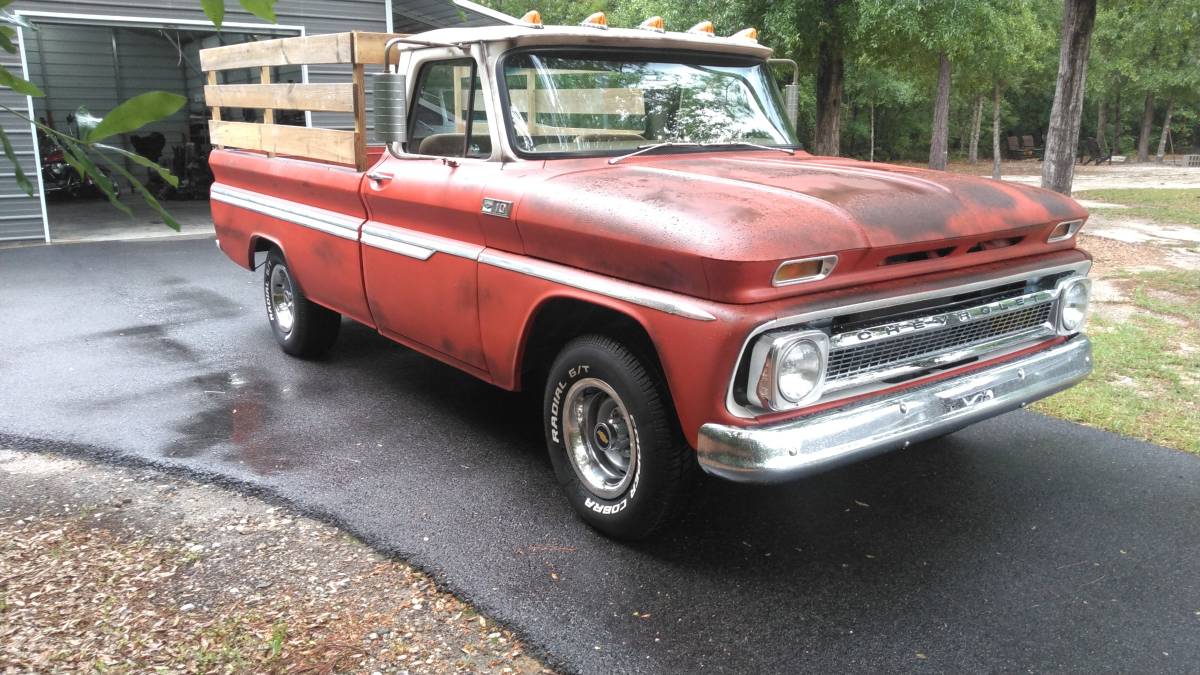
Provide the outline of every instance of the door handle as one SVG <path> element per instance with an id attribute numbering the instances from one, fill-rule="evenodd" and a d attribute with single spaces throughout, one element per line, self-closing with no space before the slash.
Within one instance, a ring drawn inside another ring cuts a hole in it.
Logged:
<path id="1" fill-rule="evenodd" d="M 394 175 L 386 172 L 372 172 L 367 174 L 367 178 L 377 184 L 381 184 L 393 180 Z"/>

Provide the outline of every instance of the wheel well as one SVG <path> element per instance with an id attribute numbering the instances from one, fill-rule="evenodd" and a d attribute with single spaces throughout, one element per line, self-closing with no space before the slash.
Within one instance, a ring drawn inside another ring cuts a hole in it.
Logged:
<path id="1" fill-rule="evenodd" d="M 521 362 L 519 388 L 539 387 L 557 355 L 570 340 L 585 334 L 604 335 L 620 342 L 656 373 L 666 392 L 666 379 L 653 342 L 644 327 L 629 315 L 610 308 L 571 298 L 556 298 L 546 302 L 539 308 L 528 333 Z"/>
<path id="2" fill-rule="evenodd" d="M 255 236 L 251 240 L 251 245 L 248 257 L 249 266 L 254 269 L 257 265 L 255 256 L 259 253 L 268 253 L 273 249 L 280 249 L 280 253 L 282 254 L 280 247 L 273 241 L 265 237 Z"/>

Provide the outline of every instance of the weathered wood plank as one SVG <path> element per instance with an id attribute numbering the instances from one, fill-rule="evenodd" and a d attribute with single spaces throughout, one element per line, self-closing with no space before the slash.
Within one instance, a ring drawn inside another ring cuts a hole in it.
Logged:
<path id="1" fill-rule="evenodd" d="M 355 122 L 354 132 L 355 136 L 355 165 L 358 171 L 365 171 L 367 158 L 366 147 L 367 128 L 366 123 L 365 82 L 365 65 L 357 62 L 353 67 L 353 110 Z"/>
<path id="2" fill-rule="evenodd" d="M 301 157 L 349 165 L 356 165 L 356 134 L 351 131 L 213 120 L 209 122 L 211 142 L 215 144 L 239 148 Z"/>
<path id="3" fill-rule="evenodd" d="M 350 32 L 323 35 L 283 38 L 253 42 L 248 42 L 200 50 L 201 69 L 205 71 L 287 65 L 352 63 L 353 57 L 353 44 Z"/>
<path id="4" fill-rule="evenodd" d="M 220 122 L 222 118 L 221 108 L 219 103 L 208 103 L 206 95 L 206 103 L 211 106 L 211 119 L 215 121 Z M 211 71 L 207 73 L 207 85 L 204 89 L 217 88 L 218 76 L 216 71 Z M 210 139 L 210 143 L 214 144 L 219 149 L 224 149 L 224 147 L 216 143 Z"/>
<path id="5" fill-rule="evenodd" d="M 390 33 L 354 32 L 353 37 L 354 48 L 353 53 L 354 63 L 376 65 L 382 65 L 384 61 L 384 47 L 391 38 L 404 37 L 408 34 Z"/>
<path id="6" fill-rule="evenodd" d="M 266 85 L 226 85 L 205 87 L 206 104 L 212 106 L 288 110 L 305 110 L 325 112 L 354 112 L 354 97 L 353 84 L 322 84 L 279 83 Z"/>

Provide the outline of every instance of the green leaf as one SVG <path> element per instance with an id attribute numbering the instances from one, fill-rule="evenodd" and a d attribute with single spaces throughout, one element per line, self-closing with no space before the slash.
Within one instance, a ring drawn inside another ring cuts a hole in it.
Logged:
<path id="1" fill-rule="evenodd" d="M 206 15 L 219 30 L 222 25 L 225 12 L 224 0 L 201 0 L 201 5 L 203 10 Z"/>
<path id="2" fill-rule="evenodd" d="M 6 52 L 15 54 L 17 50 L 16 45 L 12 42 L 12 38 L 16 35 L 15 30 L 6 26 L 0 25 L 0 48 L 4 49 Z"/>
<path id="3" fill-rule="evenodd" d="M 101 155 L 102 160 L 114 170 L 126 178 L 149 206 L 156 211 L 166 225 L 177 232 L 181 230 L 180 224 L 172 217 L 152 194 L 148 191 L 144 185 L 133 176 L 122 166 L 103 155 Z"/>
<path id="4" fill-rule="evenodd" d="M 96 142 L 117 134 L 125 133 L 136 130 L 147 124 L 167 118 L 179 110 L 188 101 L 185 97 L 177 94 L 160 91 L 155 91 L 136 96 L 122 103 L 106 115 L 102 121 L 83 138 L 89 142 Z"/>
<path id="5" fill-rule="evenodd" d="M 43 92 L 34 84 L 22 78 L 15 76 L 2 66 L 0 66 L 0 86 L 7 87 L 23 95 L 39 98 L 44 96 Z"/>
<path id="6" fill-rule="evenodd" d="M 85 148 L 73 140 L 64 138 L 61 145 L 64 152 L 64 160 L 85 178 L 90 176 L 92 180 L 112 205 L 119 210 L 132 217 L 132 212 L 128 206 L 121 202 L 115 191 L 111 180 L 95 165 L 87 155 Z"/>
<path id="7" fill-rule="evenodd" d="M 19 160 L 7 135 L 1 127 L 0 130 L 0 143 L 3 147 L 4 153 L 13 166 L 17 183 L 27 195 L 32 196 L 34 193 L 32 184 L 24 173 L 20 165 Z"/>
<path id="8" fill-rule="evenodd" d="M 109 151 L 119 154 L 142 166 L 155 171 L 169 184 L 176 189 L 179 184 L 179 179 L 168 169 L 138 154 L 116 147 L 104 144 L 96 144 L 95 147 L 102 150 Z"/>
<path id="9" fill-rule="evenodd" d="M 276 16 L 274 10 L 275 0 L 240 0 L 241 6 L 254 15 L 264 20 L 272 23 L 276 23 Z"/>

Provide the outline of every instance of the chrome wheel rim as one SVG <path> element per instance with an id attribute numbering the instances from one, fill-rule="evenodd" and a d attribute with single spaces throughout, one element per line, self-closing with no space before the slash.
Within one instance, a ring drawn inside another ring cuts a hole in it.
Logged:
<path id="1" fill-rule="evenodd" d="M 274 265 L 271 271 L 268 283 L 268 296 L 276 324 L 283 333 L 290 333 L 294 323 L 294 293 L 292 281 L 286 268 L 281 265 Z"/>
<path id="2" fill-rule="evenodd" d="M 567 453 L 576 474 L 591 492 L 600 497 L 610 499 L 615 498 L 624 492 L 636 473 L 638 457 L 638 446 L 636 432 L 624 404 L 611 386 L 599 379 L 585 378 L 573 384 L 564 398 L 564 437 Z"/>

